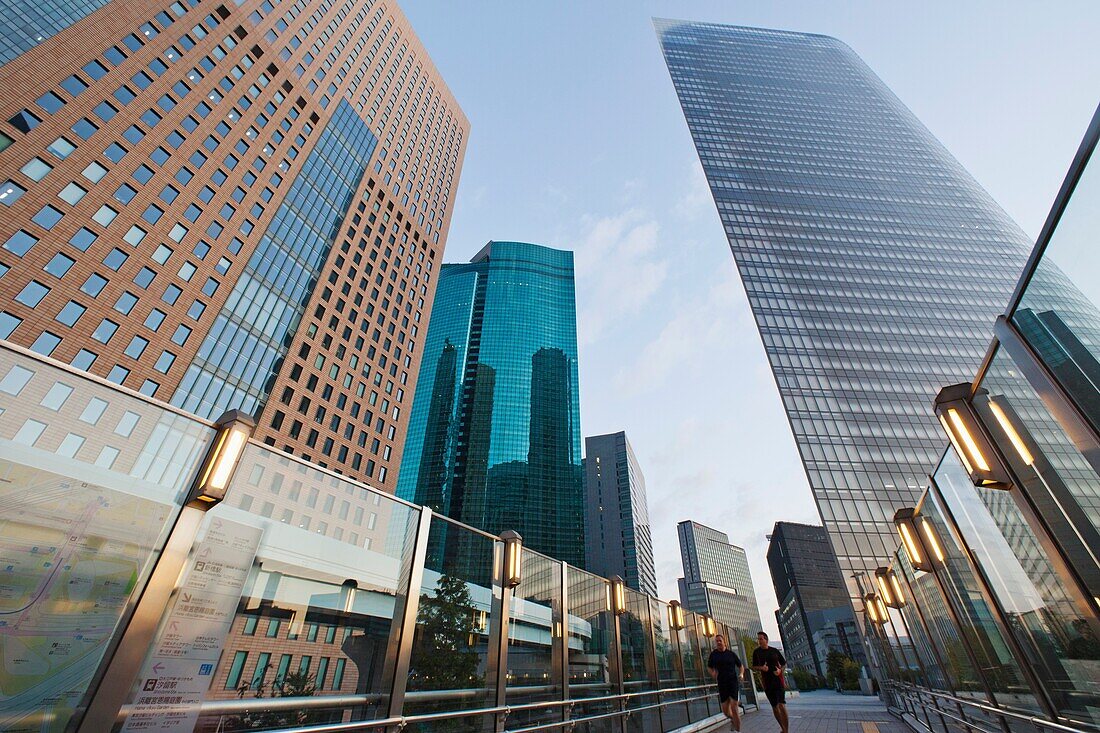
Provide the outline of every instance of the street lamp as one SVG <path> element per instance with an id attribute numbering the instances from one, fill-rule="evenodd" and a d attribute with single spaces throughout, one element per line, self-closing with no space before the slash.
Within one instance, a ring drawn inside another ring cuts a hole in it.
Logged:
<path id="1" fill-rule="evenodd" d="M 503 582 L 506 587 L 511 588 L 517 587 L 521 583 L 522 560 L 522 537 L 515 530 L 506 530 L 499 535 L 504 544 L 504 563 Z"/>
<path id="2" fill-rule="evenodd" d="M 882 626 L 886 621 L 888 617 L 888 612 L 881 598 L 873 593 L 869 593 L 864 596 L 864 608 L 869 619 L 878 626 Z"/>
<path id="3" fill-rule="evenodd" d="M 881 567 L 875 570 L 876 581 L 879 589 L 878 595 L 887 606 L 898 609 L 902 608 L 907 604 L 896 573 L 891 567 Z"/>
<path id="4" fill-rule="evenodd" d="M 625 582 L 620 576 L 616 575 L 611 577 L 610 593 L 611 599 L 611 610 L 617 615 L 621 615 L 626 611 Z"/>
<path id="5" fill-rule="evenodd" d="M 895 513 L 894 522 L 897 527 L 909 560 L 915 569 L 931 573 L 935 562 L 942 564 L 945 560 L 945 554 L 935 529 L 927 518 L 920 515 L 916 508 L 902 508 Z"/>
<path id="6" fill-rule="evenodd" d="M 685 626 L 685 615 L 682 606 L 678 600 L 671 600 L 668 605 L 669 626 L 674 630 L 682 630 Z"/>
<path id="7" fill-rule="evenodd" d="M 232 410 L 223 414 L 215 424 L 217 431 L 209 451 L 200 470 L 197 474 L 198 478 L 190 491 L 187 503 L 205 510 L 210 508 L 223 500 L 234 471 L 256 423 L 252 416 L 239 410 Z"/>
<path id="8" fill-rule="evenodd" d="M 706 615 L 701 616 L 701 621 L 703 628 L 704 637 L 711 638 L 717 634 L 717 628 L 715 620 L 711 617 Z"/>
<path id="9" fill-rule="evenodd" d="M 1005 467 L 1001 464 L 996 450 L 989 439 L 971 401 L 971 384 L 965 383 L 942 388 L 935 400 L 935 411 L 956 452 L 975 485 L 983 488 L 1007 490 L 1012 488 L 1013 482 Z M 1001 408 L 997 405 L 994 414 L 1002 427 L 1017 450 L 1023 449 L 1029 466 L 1033 459 Z M 988 394 L 986 390 L 977 390 L 977 395 L 984 396 Z M 996 404 L 990 401 L 991 409 Z"/>

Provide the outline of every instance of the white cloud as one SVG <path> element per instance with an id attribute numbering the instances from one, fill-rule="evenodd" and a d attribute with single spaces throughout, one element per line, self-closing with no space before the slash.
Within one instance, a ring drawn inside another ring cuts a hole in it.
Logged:
<path id="1" fill-rule="evenodd" d="M 666 279 L 668 268 L 659 239 L 660 229 L 656 220 L 640 209 L 629 209 L 617 215 L 583 219 L 581 233 L 571 244 L 574 251 L 578 299 L 578 337 L 581 344 L 592 343 L 620 319 L 637 313 L 657 294 Z"/>

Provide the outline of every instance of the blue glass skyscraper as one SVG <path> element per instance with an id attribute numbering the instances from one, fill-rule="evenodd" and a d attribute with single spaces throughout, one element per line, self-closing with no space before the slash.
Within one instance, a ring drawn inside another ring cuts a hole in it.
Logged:
<path id="1" fill-rule="evenodd" d="M 897 508 L 914 505 L 944 447 L 944 435 L 929 407 L 941 386 L 969 379 L 983 359 L 991 324 L 1008 299 L 1031 246 L 1028 238 L 851 48 L 830 36 L 667 20 L 654 21 L 667 64 L 746 291 L 814 496 L 853 598 L 858 591 L 851 575 L 873 570 L 898 544 L 891 518 Z"/>
<path id="2" fill-rule="evenodd" d="M 575 294 L 572 253 L 526 243 L 490 242 L 467 264 L 445 264 L 440 272 L 398 483 L 397 495 L 492 533 L 514 528 L 528 547 L 583 568 L 584 564 L 582 467 L 581 462 Z"/>

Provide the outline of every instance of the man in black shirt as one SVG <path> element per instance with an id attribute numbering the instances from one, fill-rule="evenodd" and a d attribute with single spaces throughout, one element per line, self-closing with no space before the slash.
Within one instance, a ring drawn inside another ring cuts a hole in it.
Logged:
<path id="1" fill-rule="evenodd" d="M 708 660 L 708 668 L 711 675 L 717 682 L 722 712 L 731 720 L 730 729 L 734 731 L 740 731 L 741 725 L 739 702 L 739 688 L 743 670 L 742 661 L 736 653 L 727 647 L 723 636 L 718 634 L 715 638 L 715 648 L 711 653 Z"/>
<path id="2" fill-rule="evenodd" d="M 783 675 L 786 662 L 784 657 L 777 649 L 769 647 L 767 634 L 761 630 L 758 634 L 758 648 L 753 651 L 752 662 L 752 668 L 760 673 L 762 685 L 766 696 L 773 709 L 773 715 L 780 724 L 782 733 L 789 733 L 789 723 L 787 711 L 785 705 L 785 686 Z"/>

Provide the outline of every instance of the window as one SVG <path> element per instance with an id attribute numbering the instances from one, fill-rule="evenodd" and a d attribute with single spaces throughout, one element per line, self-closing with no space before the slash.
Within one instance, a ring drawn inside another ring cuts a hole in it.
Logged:
<path id="1" fill-rule="evenodd" d="M 23 320 L 7 312 L 0 312 L 0 338 L 7 339 L 22 322 Z"/>
<path id="2" fill-rule="evenodd" d="M 126 291 L 121 295 L 120 295 L 113 307 L 117 311 L 125 315 L 129 314 L 138 301 L 138 297 L 128 291 Z"/>
<path id="3" fill-rule="evenodd" d="M 163 301 L 171 305 L 175 304 L 182 293 L 182 291 L 178 286 L 171 284 L 166 288 L 165 292 L 162 296 Z"/>
<path id="4" fill-rule="evenodd" d="M 52 92 L 47 92 L 36 100 L 36 104 L 47 113 L 51 114 L 56 112 L 64 106 L 65 102 L 62 98 Z"/>
<path id="5" fill-rule="evenodd" d="M 123 137 L 132 144 L 137 144 L 145 135 L 144 131 L 143 131 L 135 125 L 132 125 L 123 132 Z"/>
<path id="6" fill-rule="evenodd" d="M 237 651 L 235 654 L 225 682 L 224 689 L 229 690 L 236 690 L 240 682 L 242 674 L 248 653 L 244 651 Z"/>
<path id="7" fill-rule="evenodd" d="M 61 310 L 55 318 L 59 322 L 67 326 L 72 327 L 87 310 L 84 306 L 74 301 L 69 301 Z"/>
<path id="8" fill-rule="evenodd" d="M 128 151 L 123 147 L 117 143 L 113 143 L 104 150 L 103 155 L 114 163 L 118 163 L 121 161 Z"/>
<path id="9" fill-rule="evenodd" d="M 118 271 L 128 258 L 128 255 L 119 249 L 115 248 L 104 258 L 103 263 L 109 268 L 115 271 Z"/>
<path id="10" fill-rule="evenodd" d="M 122 84 L 113 94 L 114 98 L 123 106 L 129 104 L 136 96 L 133 90 Z"/>
<path id="11" fill-rule="evenodd" d="M 134 359 L 138 359 L 142 354 L 149 343 L 148 339 L 138 336 L 134 336 L 129 344 L 124 351 L 126 355 Z"/>
<path id="12" fill-rule="evenodd" d="M 50 356 L 62 339 L 53 333 L 46 331 L 41 334 L 31 346 L 31 350 L 36 352 L 45 356 Z"/>
<path id="13" fill-rule="evenodd" d="M 83 176 L 93 183 L 99 182 L 106 174 L 108 172 L 106 168 L 97 162 L 91 162 L 82 172 Z"/>
<path id="14" fill-rule="evenodd" d="M 41 120 L 32 113 L 27 110 L 22 110 L 10 119 L 9 123 L 19 131 L 25 133 L 29 132 L 40 124 Z"/>
<path id="15" fill-rule="evenodd" d="M 92 333 L 92 338 L 104 344 L 108 343 L 119 327 L 119 325 L 108 319 L 103 319 L 99 325 Z"/>
<path id="16" fill-rule="evenodd" d="M 81 291 L 93 297 L 97 297 L 107 283 L 107 279 L 93 272 L 81 287 Z"/>
<path id="17" fill-rule="evenodd" d="M 109 206 L 103 204 L 92 217 L 93 221 L 105 227 L 111 223 L 117 215 L 119 213 Z"/>
<path id="18" fill-rule="evenodd" d="M 21 172 L 33 181 L 41 181 L 54 167 L 37 157 L 32 159 L 21 168 Z"/>
<path id="19" fill-rule="evenodd" d="M 181 324 L 177 328 L 172 337 L 172 341 L 178 345 L 184 345 L 192 332 L 192 329 L 186 326 Z"/>
<path id="20" fill-rule="evenodd" d="M 26 189 L 11 181 L 7 181 L 0 189 L 0 204 L 10 206 L 22 197 L 26 193 Z"/>
<path id="21" fill-rule="evenodd" d="M 156 224 L 163 215 L 164 211 L 155 205 L 150 204 L 142 214 L 142 218 L 150 224 Z"/>
<path id="22" fill-rule="evenodd" d="M 90 86 L 82 79 L 76 75 L 72 75 L 61 82 L 61 87 L 73 97 L 77 96 Z"/>
<path id="23" fill-rule="evenodd" d="M 148 288 L 155 278 L 156 272 L 147 267 L 143 267 L 134 278 L 134 283 L 143 288 Z"/>
<path id="24" fill-rule="evenodd" d="M 63 212 L 50 205 L 46 205 L 37 213 L 32 217 L 32 221 L 47 230 L 51 230 L 62 218 Z"/>
<path id="25" fill-rule="evenodd" d="M 103 64 L 96 60 L 92 60 L 83 67 L 83 71 L 93 80 L 97 80 L 108 74 L 108 69 Z"/>
<path id="26" fill-rule="evenodd" d="M 88 140 L 100 128 L 96 125 L 86 118 L 82 118 L 71 126 L 72 131 L 84 140 Z"/>
<path id="27" fill-rule="evenodd" d="M 70 205 L 75 205 L 86 195 L 87 191 L 75 183 L 69 183 L 57 196 Z"/>
<path id="28" fill-rule="evenodd" d="M 126 184 L 123 184 L 118 187 L 114 193 L 114 198 L 124 205 L 128 204 L 136 195 L 136 190 Z"/>
<path id="29" fill-rule="evenodd" d="M 44 268 L 46 272 L 60 279 L 65 275 L 75 262 L 73 259 L 61 253 L 57 253 Z"/>
<path id="30" fill-rule="evenodd" d="M 3 244 L 3 248 L 22 258 L 39 240 L 39 239 L 21 230 L 16 232 Z"/>
<path id="31" fill-rule="evenodd" d="M 106 122 L 112 119 L 116 115 L 118 110 L 110 103 L 106 101 L 104 101 L 94 107 L 92 112 L 103 121 Z"/>
<path id="32" fill-rule="evenodd" d="M 81 228 L 70 238 L 69 243 L 77 249 L 84 252 L 95 242 L 98 237 L 94 232 L 86 228 Z"/>
<path id="33" fill-rule="evenodd" d="M 130 370 L 126 368 L 116 364 L 111 370 L 107 376 L 107 380 L 117 384 L 123 384 L 130 373 Z"/>
<path id="34" fill-rule="evenodd" d="M 71 363 L 73 366 L 79 369 L 86 370 L 90 368 L 95 361 L 98 355 L 85 349 L 81 349 L 73 359 Z"/>
<path id="35" fill-rule="evenodd" d="M 76 150 L 76 145 L 64 137 L 59 137 L 47 147 L 47 150 L 58 158 L 63 159 L 67 158 L 70 154 Z"/>
<path id="36" fill-rule="evenodd" d="M 164 351 L 157 360 L 154 365 L 154 369 L 162 373 L 167 373 L 170 369 L 175 360 L 176 355 L 168 351 Z"/>
<path id="37" fill-rule="evenodd" d="M 131 227 L 123 237 L 123 240 L 127 243 L 135 247 L 143 240 L 147 233 L 146 231 L 135 225 Z"/>
<path id="38" fill-rule="evenodd" d="M 279 633 L 280 623 L 280 619 L 270 619 L 266 633 L 266 637 L 273 638 L 277 637 Z M 281 664 L 280 666 L 280 675 L 283 672 Z"/>
<path id="39" fill-rule="evenodd" d="M 173 250 L 165 245 L 160 244 L 154 252 L 152 256 L 152 259 L 159 264 L 165 264 L 173 253 Z"/>
<path id="40" fill-rule="evenodd" d="M 156 309 L 153 309 L 144 321 L 144 326 L 155 332 L 156 332 L 166 318 L 166 314 Z"/>

